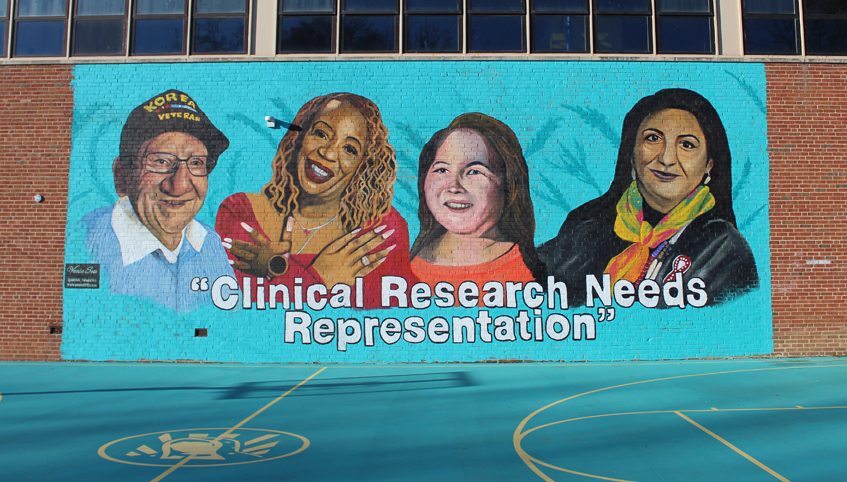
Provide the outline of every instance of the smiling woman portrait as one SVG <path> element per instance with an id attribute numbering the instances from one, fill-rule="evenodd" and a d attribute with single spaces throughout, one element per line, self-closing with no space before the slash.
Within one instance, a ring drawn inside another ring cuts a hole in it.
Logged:
<path id="1" fill-rule="evenodd" d="M 411 249 L 412 267 L 418 279 L 432 285 L 444 280 L 457 287 L 464 281 L 475 281 L 481 289 L 486 281 L 525 282 L 544 278 L 544 269 L 537 256 L 533 243 L 535 228 L 533 206 L 530 196 L 528 168 L 517 137 L 507 125 L 489 116 L 479 113 L 466 113 L 454 119 L 448 127 L 435 133 L 420 153 L 418 177 L 420 233 Z"/>
<path id="2" fill-rule="evenodd" d="M 388 132 L 382 121 L 379 109 L 370 99 L 347 93 L 335 93 L 312 99 L 301 108 L 280 144 L 273 162 L 273 178 L 257 193 L 238 193 L 227 198 L 221 205 L 217 216 L 216 229 L 221 236 L 240 283 L 244 275 L 267 279 L 268 283 L 292 285 L 295 278 L 303 278 L 304 287 L 318 282 L 330 289 L 340 282 L 353 287 L 356 277 L 364 277 L 364 308 L 377 308 L 381 301 L 381 275 L 409 276 L 410 271 L 408 230 L 406 222 L 391 205 L 397 166 L 393 147 L 388 142 Z"/>
<path id="3" fill-rule="evenodd" d="M 714 107 L 701 95 L 687 89 L 665 89 L 640 100 L 625 117 L 614 180 L 606 193 L 569 213 L 557 236 L 539 247 L 539 255 L 553 275 L 568 285 L 570 305 L 581 306 L 586 302 L 586 275 L 595 275 L 598 281 L 607 273 L 612 283 L 625 279 L 636 287 L 647 279 L 662 284 L 682 279 L 682 286 L 696 288 L 695 299 L 698 304 L 712 305 L 721 303 L 757 287 L 758 276 L 752 251 L 736 226 L 732 195 L 731 156 L 725 129 Z M 664 298 L 660 297 L 658 307 L 666 307 Z"/>

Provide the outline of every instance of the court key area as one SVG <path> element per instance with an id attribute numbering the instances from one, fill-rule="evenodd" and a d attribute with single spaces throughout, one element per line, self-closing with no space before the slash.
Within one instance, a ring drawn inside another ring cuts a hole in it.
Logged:
<path id="1" fill-rule="evenodd" d="M 835 358 L 796 359 L 534 364 L 320 365 L 252 365 L 81 363 L 0 363 L 0 481 L 315 481 L 668 481 L 847 481 L 847 361 Z"/>

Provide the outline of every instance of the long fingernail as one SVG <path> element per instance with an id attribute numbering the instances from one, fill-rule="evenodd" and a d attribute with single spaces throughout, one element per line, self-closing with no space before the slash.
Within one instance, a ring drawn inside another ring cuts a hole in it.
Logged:
<path id="1" fill-rule="evenodd" d="M 282 256 L 287 259 L 290 258 L 290 253 L 284 253 Z"/>
<path id="2" fill-rule="evenodd" d="M 236 262 L 232 260 L 228 260 L 228 262 L 230 265 L 234 265 L 234 262 Z"/>
<path id="3" fill-rule="evenodd" d="M 374 230 L 375 233 L 379 233 L 384 230 L 387 226 L 388 225 L 383 225 L 381 226 L 380 226 L 375 229 Z"/>
<path id="4" fill-rule="evenodd" d="M 230 238 L 225 238 L 224 237 L 223 242 L 230 243 L 232 242 L 232 239 Z"/>
<path id="5" fill-rule="evenodd" d="M 293 229 L 293 218 L 289 217 L 287 224 L 286 229 L 287 232 L 291 232 Z"/>
<path id="6" fill-rule="evenodd" d="M 222 244 L 225 248 L 230 249 L 232 248 L 232 246 L 231 244 L 226 242 L 222 242 Z"/>
<path id="7" fill-rule="evenodd" d="M 392 245 L 386 249 L 388 253 L 389 252 L 393 250 L 394 248 L 395 250 L 396 245 L 397 244 L 393 245 Z"/>
<path id="8" fill-rule="evenodd" d="M 361 228 L 358 228 L 354 230 L 350 233 L 353 234 L 358 234 L 361 230 Z"/>
<path id="9" fill-rule="evenodd" d="M 247 224 L 243 222 L 241 222 L 241 226 L 249 233 L 251 233 L 255 230 L 252 227 Z"/>
<path id="10" fill-rule="evenodd" d="M 382 236 L 384 239 L 388 239 L 395 231 L 395 229 L 393 229 L 389 231 L 382 234 Z"/>

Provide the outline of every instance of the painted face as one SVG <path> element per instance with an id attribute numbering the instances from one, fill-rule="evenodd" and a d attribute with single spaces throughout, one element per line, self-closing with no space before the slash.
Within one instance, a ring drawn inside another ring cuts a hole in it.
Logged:
<path id="1" fill-rule="evenodd" d="M 675 109 L 666 109 L 650 115 L 639 125 L 634 154 L 634 164 L 639 190 L 645 200 L 654 208 L 667 214 L 699 185 L 707 172 L 711 170 L 713 162 L 708 156 L 705 136 L 695 116 L 687 111 Z"/>
<path id="2" fill-rule="evenodd" d="M 490 161 L 489 150 L 482 136 L 473 130 L 459 129 L 448 135 L 436 152 L 435 159 L 426 176 L 424 186 L 427 205 L 435 218 L 445 229 L 456 234 L 481 236 L 496 224 L 502 213 L 504 201 L 502 191 L 502 180 L 497 174 Z"/>
<path id="3" fill-rule="evenodd" d="M 335 101 L 329 103 L 308 129 L 304 138 L 297 165 L 298 176 L 302 190 L 307 194 L 325 196 L 340 196 L 347 187 L 363 159 L 367 135 L 367 127 L 365 119 L 359 111 L 350 105 Z"/>
<path id="4" fill-rule="evenodd" d="M 179 163 L 176 172 L 165 174 L 152 173 L 145 169 L 143 159 L 147 153 L 170 153 L 183 160 L 193 156 L 207 156 L 206 146 L 194 136 L 179 132 L 168 132 L 160 135 L 144 143 L 139 150 L 138 157 L 135 161 L 136 166 L 126 188 L 128 197 L 141 221 L 153 235 L 171 249 L 176 247 L 173 243 L 174 238 L 178 241 L 182 231 L 191 221 L 202 207 L 207 191 L 208 177 L 199 177 L 191 175 L 185 163 Z"/>

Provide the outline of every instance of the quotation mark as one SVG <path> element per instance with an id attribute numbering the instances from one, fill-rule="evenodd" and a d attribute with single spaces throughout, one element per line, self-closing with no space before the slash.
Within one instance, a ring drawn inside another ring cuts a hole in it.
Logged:
<path id="1" fill-rule="evenodd" d="M 600 315 L 599 322 L 608 321 L 613 321 L 615 317 L 615 308 L 609 307 L 611 308 L 600 307 L 598 310 L 598 314 Z"/>
<path id="2" fill-rule="evenodd" d="M 205 278 L 194 277 L 191 282 L 190 287 L 192 291 L 209 291 L 209 285 L 208 283 L 209 279 L 204 277 Z"/>

